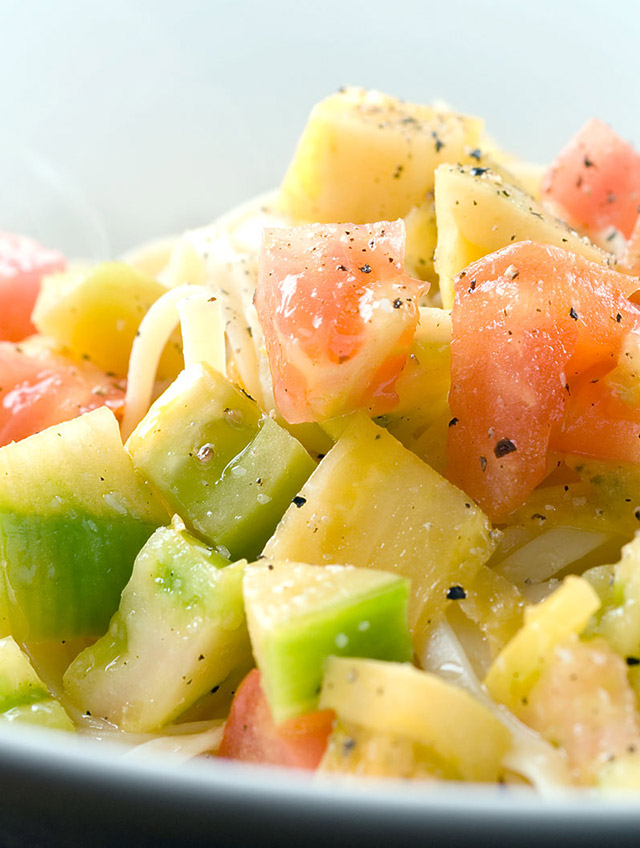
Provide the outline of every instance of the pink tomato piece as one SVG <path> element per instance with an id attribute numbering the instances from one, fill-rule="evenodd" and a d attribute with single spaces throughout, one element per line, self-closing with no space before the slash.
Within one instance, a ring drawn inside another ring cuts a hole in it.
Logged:
<path id="1" fill-rule="evenodd" d="M 602 245 L 612 227 L 628 239 L 638 218 L 640 199 L 640 154 L 605 123 L 594 118 L 584 126 L 560 153 L 551 165 L 543 180 L 542 194 L 556 212 L 575 228 L 588 234 Z"/>
<path id="2" fill-rule="evenodd" d="M 450 408 L 453 415 L 448 436 L 448 476 L 480 504 L 495 522 L 522 504 L 547 473 L 552 449 L 573 449 L 560 436 L 573 396 L 592 380 L 598 380 L 614 367 L 624 338 L 629 331 L 640 328 L 640 308 L 627 300 L 639 281 L 555 247 L 521 241 L 471 264 L 457 279 L 452 321 Z M 588 452 L 595 457 L 609 455 L 611 439 L 594 440 Z"/>
<path id="3" fill-rule="evenodd" d="M 323 756 L 335 717 L 332 710 L 317 711 L 287 721 L 275 726 L 267 700 L 260 684 L 260 672 L 255 668 L 245 678 L 236 693 L 226 725 L 219 753 L 222 757 L 248 762 L 285 766 L 306 770 L 315 770 Z"/>
<path id="4" fill-rule="evenodd" d="M 566 753 L 570 767 L 580 782 L 589 783 L 593 781 L 600 767 L 612 759 L 638 749 L 640 745 L 640 730 L 636 705 L 636 697 L 627 679 L 627 668 L 623 659 L 612 652 L 607 643 L 600 639 L 586 643 L 576 640 L 563 643 L 555 649 L 539 680 L 534 686 L 522 711 L 523 720 Z"/>
<path id="5" fill-rule="evenodd" d="M 8 342 L 0 342 L 0 445 L 19 440 L 54 425 L 70 419 L 103 405 L 109 406 L 117 413 L 123 405 L 124 393 L 122 383 L 109 376 L 90 363 L 78 363 L 44 349 L 29 351 L 23 350 L 21 346 Z"/>
<path id="6" fill-rule="evenodd" d="M 0 340 L 19 341 L 36 332 L 31 320 L 31 315 L 39 291 L 42 278 L 48 274 L 64 270 L 66 266 L 66 260 L 60 253 L 42 246 L 30 238 L 6 233 L 0 233 Z"/>
<path id="7" fill-rule="evenodd" d="M 608 460 L 640 464 L 640 406 L 626 404 L 608 385 L 606 379 L 595 382 L 595 378 L 586 383 L 573 393 L 567 404 L 560 428 L 551 435 L 550 446 L 559 452 L 589 455 Z"/>
<path id="8" fill-rule="evenodd" d="M 284 418 L 291 423 L 319 421 L 362 408 L 374 416 L 390 410 L 399 402 L 394 385 L 406 361 L 419 316 L 418 299 L 429 285 L 409 276 L 403 269 L 405 232 L 402 220 L 369 224 L 318 224 L 264 231 L 255 302 L 265 339 L 277 405 Z"/>

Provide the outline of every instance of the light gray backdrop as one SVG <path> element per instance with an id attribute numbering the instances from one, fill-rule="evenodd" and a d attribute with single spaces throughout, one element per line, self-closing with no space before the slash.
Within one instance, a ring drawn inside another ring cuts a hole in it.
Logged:
<path id="1" fill-rule="evenodd" d="M 0 169 L 0 228 L 26 226 L 72 250 L 97 253 L 120 250 L 142 239 L 205 222 L 223 209 L 278 182 L 312 103 L 346 82 L 376 87 L 418 102 L 441 96 L 460 109 L 486 116 L 491 130 L 507 148 L 546 161 L 587 118 L 595 114 L 611 122 L 619 132 L 640 143 L 639 51 L 640 3 L 555 0 L 528 2 L 384 0 L 324 0 L 315 4 L 292 0 L 180 0 L 110 0 L 101 3 L 76 0 L 0 0 L 0 123 L 5 151 Z M 66 196 L 58 205 L 49 196 L 52 177 L 41 190 L 17 158 L 24 147 L 34 149 L 79 186 L 88 204 L 104 222 L 109 245 L 77 196 Z M 73 229 L 74 208 L 86 222 Z"/>

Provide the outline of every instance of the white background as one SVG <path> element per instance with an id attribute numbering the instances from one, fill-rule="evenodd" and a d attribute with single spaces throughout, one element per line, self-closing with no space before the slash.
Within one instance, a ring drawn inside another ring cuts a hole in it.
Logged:
<path id="1" fill-rule="evenodd" d="M 640 146 L 640 2 L 538 0 L 526 2 L 451 0 L 436 3 L 407 0 L 327 0 L 317 3 L 245 0 L 107 0 L 99 3 L 76 0 L 0 0 L 0 114 L 5 153 L 0 169 L 0 228 L 29 226 L 68 249 L 90 252 L 118 251 L 142 239 L 202 223 L 236 202 L 278 183 L 312 103 L 346 83 L 375 87 L 417 102 L 442 97 L 461 110 L 486 116 L 492 133 L 508 148 L 546 162 L 588 117 L 599 115 Z M 34 186 L 15 159 L 15 149 L 33 148 L 75 183 L 105 225 L 110 245 L 93 231 L 71 230 L 68 212 Z"/>

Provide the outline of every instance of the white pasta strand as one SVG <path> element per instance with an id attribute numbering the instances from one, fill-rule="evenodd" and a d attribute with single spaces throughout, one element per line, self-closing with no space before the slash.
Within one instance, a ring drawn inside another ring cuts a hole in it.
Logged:
<path id="1" fill-rule="evenodd" d="M 207 730 L 193 733 L 160 735 L 153 739 L 128 750 L 124 755 L 127 759 L 141 759 L 149 756 L 168 755 L 175 761 L 183 762 L 206 753 L 215 753 L 219 747 L 222 739 L 224 724 L 221 719 L 213 727 L 209 726 Z"/>
<path id="2" fill-rule="evenodd" d="M 247 316 L 251 308 L 256 276 L 256 258 L 237 252 L 231 244 L 228 236 L 215 227 L 211 227 L 189 233 L 193 245 L 203 261 L 206 275 L 206 285 L 220 301 L 225 328 L 235 367 L 241 383 L 264 409 L 267 405 L 261 383 L 257 351 L 258 345 L 253 333 L 259 330 Z"/>
<path id="3" fill-rule="evenodd" d="M 177 305 L 182 332 L 185 367 L 198 362 L 205 362 L 222 374 L 226 374 L 226 358 L 225 333 L 220 304 L 218 299 L 207 292 L 192 295 L 179 301 Z"/>
<path id="4" fill-rule="evenodd" d="M 200 287 L 185 285 L 169 291 L 157 300 L 151 307 L 142 320 L 132 347 L 127 382 L 124 412 L 121 429 L 125 441 L 146 413 L 151 402 L 157 367 L 166 344 L 178 323 L 177 304 L 184 298 L 192 294 L 203 294 L 209 297 L 207 290 Z"/>
<path id="5" fill-rule="evenodd" d="M 123 731 L 103 720 L 93 717 L 87 717 L 84 713 L 75 720 L 79 734 L 95 741 L 106 741 L 123 747 L 123 757 L 141 759 L 150 755 L 169 755 L 180 763 L 205 753 L 216 753 L 221 742 L 224 728 L 224 719 L 219 719 L 168 725 L 156 733 L 139 733 Z"/>

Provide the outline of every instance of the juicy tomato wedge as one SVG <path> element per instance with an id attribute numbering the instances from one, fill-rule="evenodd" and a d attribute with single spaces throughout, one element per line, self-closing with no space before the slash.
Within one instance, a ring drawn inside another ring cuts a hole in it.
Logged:
<path id="1" fill-rule="evenodd" d="M 7 233 L 0 233 L 0 340 L 19 341 L 36 332 L 35 328 L 31 322 L 31 315 L 40 287 L 42 277 L 50 273 L 65 270 L 66 261 L 62 254 L 47 248 L 26 237 Z"/>
<path id="2" fill-rule="evenodd" d="M 103 405 L 107 405 L 116 411 L 123 405 L 124 393 L 122 386 L 90 363 L 78 363 L 44 349 L 29 349 L 29 343 L 22 346 L 7 342 L 0 343 L 0 446 L 23 438 Z"/>
<path id="3" fill-rule="evenodd" d="M 255 302 L 265 338 L 277 406 L 287 422 L 296 423 L 322 420 L 362 408 L 376 415 L 390 410 L 399 402 L 394 385 L 406 361 L 419 317 L 417 298 L 429 285 L 411 277 L 403 270 L 405 232 L 402 220 L 369 224 L 320 224 L 269 230 L 264 232 Z"/>
<path id="4" fill-rule="evenodd" d="M 325 751 L 329 735 L 332 729 L 334 714 L 331 710 L 319 711 L 289 720 L 277 726 L 274 723 L 268 703 L 260 684 L 260 672 L 256 668 L 247 675 L 239 687 L 232 704 L 219 752 L 219 756 L 249 762 L 285 766 L 313 771 L 318 765 Z"/>
<path id="5" fill-rule="evenodd" d="M 539 680 L 533 687 L 521 716 L 524 721 L 566 752 L 569 763 L 577 777 L 585 782 L 592 782 L 599 768 L 611 759 L 639 748 L 640 740 L 635 694 L 628 681 L 626 664 L 622 658 L 613 653 L 605 641 L 598 638 L 586 644 L 576 639 L 556 647 Z"/>
<path id="6" fill-rule="evenodd" d="M 627 299 L 638 286 L 638 280 L 554 247 L 521 241 L 471 264 L 457 279 L 452 321 L 450 408 L 453 416 L 448 435 L 448 475 L 484 508 L 495 522 L 523 503 L 534 487 L 546 477 L 552 449 L 620 459 L 627 449 L 617 443 L 622 429 L 609 427 L 622 411 L 615 401 L 601 403 L 602 424 L 595 439 L 592 431 L 573 442 L 570 435 L 589 425 L 580 416 L 592 414 L 593 395 L 609 400 L 613 394 L 603 379 L 616 365 L 626 335 L 640 328 L 640 308 Z M 635 420 L 631 450 L 637 451 L 640 417 L 637 411 L 626 416 Z"/>
<path id="7" fill-rule="evenodd" d="M 640 154 L 626 141 L 620 137 L 605 123 L 595 118 L 586 124 L 560 153 L 551 165 L 543 180 L 542 197 L 550 202 L 555 211 L 577 229 L 585 232 L 601 243 L 612 226 L 628 239 L 638 218 L 640 199 Z"/>

